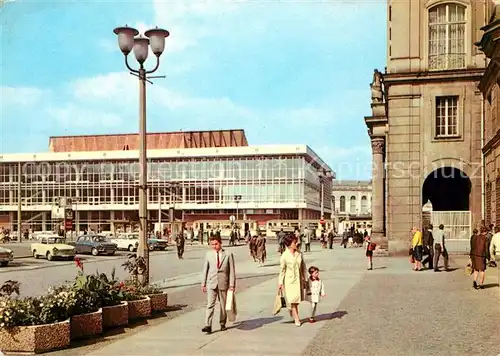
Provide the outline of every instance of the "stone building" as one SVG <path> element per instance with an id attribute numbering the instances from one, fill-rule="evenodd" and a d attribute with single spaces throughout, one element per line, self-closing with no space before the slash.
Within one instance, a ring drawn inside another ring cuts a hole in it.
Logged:
<path id="1" fill-rule="evenodd" d="M 332 186 L 332 203 L 333 217 L 336 223 L 335 227 L 338 233 L 342 234 L 344 230 L 348 229 L 352 226 L 356 229 L 371 231 L 372 224 L 371 217 L 372 189 L 371 181 L 345 180 L 334 180 Z"/>
<path id="2" fill-rule="evenodd" d="M 488 24 L 483 28 L 484 32 L 483 36 L 478 46 L 486 55 L 490 60 L 479 86 L 479 88 L 483 94 L 485 113 L 483 128 L 483 145 L 484 183 L 484 220 L 487 225 L 491 224 L 500 225 L 500 132 L 499 128 L 500 118 L 500 89 L 499 85 L 500 79 L 500 44 L 497 42 L 500 34 L 500 5 L 496 5 Z"/>
<path id="3" fill-rule="evenodd" d="M 412 226 L 422 227 L 422 207 L 429 201 L 432 205 L 432 220 L 434 224 L 444 223 L 451 239 L 469 239 L 472 224 L 481 223 L 481 201 L 482 187 L 481 164 L 481 148 L 482 96 L 477 87 L 486 67 L 486 57 L 474 44 L 481 39 L 481 27 L 485 25 L 493 8 L 483 1 L 471 0 L 434 0 L 402 1 L 388 0 L 387 43 L 387 64 L 384 74 L 376 71 L 371 85 L 372 97 L 372 115 L 365 118 L 373 148 L 373 195 L 372 199 L 373 227 L 372 236 L 391 253 L 407 251 Z"/>

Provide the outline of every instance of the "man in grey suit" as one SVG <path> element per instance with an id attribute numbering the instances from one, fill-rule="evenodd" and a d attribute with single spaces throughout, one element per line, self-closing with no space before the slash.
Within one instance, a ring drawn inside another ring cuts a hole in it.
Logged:
<path id="1" fill-rule="evenodd" d="M 222 249 L 222 242 L 220 236 L 215 235 L 210 238 L 210 243 L 212 250 L 207 252 L 205 258 L 202 273 L 202 291 L 207 294 L 207 301 L 205 327 L 201 330 L 209 335 L 212 331 L 212 322 L 216 300 L 219 299 L 220 309 L 220 319 L 221 331 L 226 331 L 226 326 L 227 314 L 225 309 L 226 305 L 226 298 L 228 289 L 234 291 L 236 281 L 234 257 L 233 254 Z"/>

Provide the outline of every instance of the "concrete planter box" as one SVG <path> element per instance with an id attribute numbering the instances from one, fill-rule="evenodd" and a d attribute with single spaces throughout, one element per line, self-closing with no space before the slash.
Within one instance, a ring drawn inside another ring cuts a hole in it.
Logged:
<path id="1" fill-rule="evenodd" d="M 168 294 L 166 293 L 161 293 L 159 294 L 154 294 L 148 295 L 151 301 L 151 311 L 154 312 L 162 312 L 168 309 Z"/>
<path id="2" fill-rule="evenodd" d="M 128 313 L 128 304 L 125 300 L 119 304 L 114 306 L 108 306 L 102 308 L 102 322 L 103 328 L 109 328 L 127 325 L 129 320 Z"/>
<path id="3" fill-rule="evenodd" d="M 95 336 L 101 334 L 103 330 L 103 325 L 102 310 L 101 307 L 98 311 L 91 313 L 83 314 L 79 315 L 75 315 L 71 317 L 71 340 L 74 340 L 89 337 Z"/>
<path id="4" fill-rule="evenodd" d="M 150 297 L 146 296 L 142 299 L 138 300 L 128 301 L 128 316 L 129 320 L 151 317 L 151 302 Z"/>
<path id="5" fill-rule="evenodd" d="M 50 324 L 31 326 L 22 326 L 5 329 L 0 329 L 0 348 L 2 352 L 32 353 L 42 353 L 67 347 L 70 345 L 70 319 L 62 322 Z"/>

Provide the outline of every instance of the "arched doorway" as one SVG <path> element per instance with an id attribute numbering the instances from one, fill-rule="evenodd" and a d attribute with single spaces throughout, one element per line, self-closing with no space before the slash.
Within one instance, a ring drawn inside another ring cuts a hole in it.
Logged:
<path id="1" fill-rule="evenodd" d="M 469 211 L 469 200 L 471 189 L 471 182 L 468 176 L 462 170 L 452 167 L 442 167 L 437 169 L 427 176 L 424 182 L 422 190 L 422 206 L 428 201 L 432 202 L 433 211 Z"/>
<path id="2" fill-rule="evenodd" d="M 464 239 L 469 237 L 471 233 L 471 224 L 472 226 L 470 207 L 471 182 L 468 176 L 462 170 L 452 167 L 447 166 L 436 169 L 426 177 L 422 187 L 422 206 L 429 202 L 432 206 L 431 219 L 431 223 L 436 227 L 442 223 L 445 227 L 445 231 L 450 239 Z"/>

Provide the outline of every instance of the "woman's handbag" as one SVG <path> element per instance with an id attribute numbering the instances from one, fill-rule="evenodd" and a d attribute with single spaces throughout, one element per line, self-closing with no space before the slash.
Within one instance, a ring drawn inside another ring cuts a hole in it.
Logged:
<path id="1" fill-rule="evenodd" d="M 281 310 L 281 309 L 286 307 L 286 301 L 283 295 L 282 294 L 279 290 L 275 298 L 274 306 L 273 311 L 273 315 L 277 315 Z"/>
<path id="2" fill-rule="evenodd" d="M 286 308 L 287 306 L 286 300 L 284 296 L 283 297 L 283 293 L 280 293 L 280 298 L 281 306 L 282 308 Z"/>
<path id="3" fill-rule="evenodd" d="M 472 265 L 470 261 L 469 262 L 465 267 L 465 275 L 469 276 L 473 274 Z"/>

